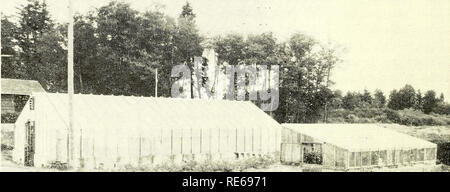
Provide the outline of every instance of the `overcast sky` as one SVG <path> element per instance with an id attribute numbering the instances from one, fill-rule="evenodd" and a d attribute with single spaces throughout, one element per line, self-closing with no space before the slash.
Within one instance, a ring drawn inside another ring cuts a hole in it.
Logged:
<path id="1" fill-rule="evenodd" d="M 285 40 L 293 33 L 302 32 L 310 35 L 323 42 L 332 42 L 346 48 L 346 52 L 343 56 L 344 62 L 340 63 L 334 71 L 332 79 L 336 82 L 335 88 L 345 91 L 353 90 L 360 91 L 364 89 L 373 90 L 380 87 L 387 95 L 390 90 L 410 84 L 417 89 L 426 90 L 433 89 L 439 93 L 444 92 L 447 101 L 450 101 L 449 75 L 450 63 L 450 0 L 311 0 L 189 0 L 197 17 L 198 28 L 205 36 L 212 36 L 234 32 L 247 34 L 272 31 L 280 41 Z M 164 13 L 176 18 L 187 0 L 130 0 L 131 6 L 140 11 L 152 9 L 157 5 L 164 5 Z M 67 19 L 66 0 L 47 0 L 51 14 L 58 22 L 63 22 Z M 76 12 L 85 13 L 108 3 L 110 0 L 73 0 Z M 6 16 L 16 13 L 16 8 L 26 0 L 1 0 L 1 10 Z"/>

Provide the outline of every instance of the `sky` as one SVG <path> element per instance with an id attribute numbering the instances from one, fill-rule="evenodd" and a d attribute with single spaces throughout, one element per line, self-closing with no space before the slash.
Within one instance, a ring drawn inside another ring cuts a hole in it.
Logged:
<path id="1" fill-rule="evenodd" d="M 271 31 L 281 41 L 287 40 L 293 33 L 300 32 L 310 35 L 325 44 L 330 42 L 334 45 L 344 48 L 342 55 L 343 61 L 337 65 L 332 74 L 332 80 L 337 83 L 333 87 L 345 91 L 343 92 L 381 89 L 388 95 L 391 90 L 400 88 L 409 83 L 415 88 L 424 92 L 432 89 L 446 96 L 446 102 L 450 101 L 449 77 L 450 73 L 450 0 L 304 0 L 189 0 L 197 17 L 196 21 L 199 29 L 202 34 L 209 37 L 234 32 L 245 34 L 255 34 Z M 150 10 L 158 7 L 167 14 L 173 17 L 178 16 L 187 0 L 128 0 L 132 7 L 140 11 Z M 67 21 L 67 0 L 47 0 L 51 14 L 56 21 L 61 22 Z M 110 0 L 73 0 L 75 12 L 84 13 L 107 4 Z M 25 0 L 2 0 L 1 9 L 4 15 L 12 15 Z"/>

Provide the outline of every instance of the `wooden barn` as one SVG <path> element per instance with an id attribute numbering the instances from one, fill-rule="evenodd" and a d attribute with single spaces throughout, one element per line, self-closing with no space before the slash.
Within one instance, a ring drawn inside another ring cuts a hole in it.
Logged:
<path id="1" fill-rule="evenodd" d="M 170 161 L 179 162 L 189 160 L 218 159 L 231 160 L 241 156 L 279 155 L 281 135 L 281 125 L 252 103 L 245 101 L 207 100 L 160 98 L 121 96 L 87 95 L 76 94 L 73 98 L 76 159 L 81 160 L 86 167 L 111 167 L 128 164 L 151 163 L 158 163 Z M 16 123 L 15 146 L 13 153 L 13 161 L 30 166 L 44 166 L 57 162 L 63 163 L 67 161 L 68 100 L 68 94 L 50 93 L 37 93 L 32 95 Z"/>
<path id="2" fill-rule="evenodd" d="M 283 128 L 282 133 L 282 138 L 281 161 L 288 163 L 317 163 L 329 168 L 350 169 L 399 166 L 419 163 L 430 164 L 436 164 L 436 153 L 437 145 L 430 142 L 385 128 L 375 124 L 282 124 Z M 315 159 L 310 157 L 316 157 L 318 161 L 312 162 Z"/>

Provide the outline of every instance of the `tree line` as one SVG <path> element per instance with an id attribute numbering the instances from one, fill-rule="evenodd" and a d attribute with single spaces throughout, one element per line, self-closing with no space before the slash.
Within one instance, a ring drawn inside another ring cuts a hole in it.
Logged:
<path id="1" fill-rule="evenodd" d="M 445 102 L 443 93 L 438 97 L 434 90 L 428 90 L 423 95 L 420 89 L 416 90 L 412 86 L 408 84 L 398 90 L 395 89 L 391 91 L 388 98 L 387 98 L 381 90 L 375 90 L 373 94 L 366 90 L 361 93 L 359 92 L 349 92 L 343 96 L 341 91 L 334 91 L 334 97 L 332 101 L 332 106 L 335 108 L 343 108 L 349 110 L 354 110 L 358 108 L 388 108 L 394 110 L 413 109 L 428 114 L 432 113 L 446 115 L 450 115 L 450 105 Z"/>
<path id="2" fill-rule="evenodd" d="M 322 43 L 307 35 L 297 32 L 285 41 L 280 41 L 270 32 L 247 35 L 235 33 L 207 38 L 201 35 L 196 25 L 196 16 L 193 9 L 188 2 L 181 9 L 178 18 L 173 18 L 156 9 L 140 12 L 132 8 L 127 3 L 112 1 L 111 2 L 86 14 L 79 14 L 74 17 L 74 61 L 75 93 L 119 95 L 153 96 L 155 84 L 154 75 L 158 69 L 158 88 L 159 96 L 169 97 L 173 80 L 170 73 L 173 66 L 183 64 L 193 67 L 193 58 L 201 55 L 204 48 L 213 48 L 218 54 L 219 65 L 226 63 L 233 65 L 243 64 L 280 65 L 279 108 L 271 114 L 278 122 L 314 123 L 325 118 L 330 110 L 341 108 L 352 109 L 367 106 L 382 107 L 387 106 L 393 109 L 399 109 L 410 106 L 406 98 L 410 91 L 401 90 L 391 93 L 390 99 L 386 99 L 381 91 L 377 91 L 373 96 L 369 93 L 349 93 L 343 97 L 342 92 L 330 88 L 334 83 L 331 78 L 335 65 L 341 62 L 338 49 Z M 4 78 L 30 79 L 39 81 L 48 92 L 67 92 L 67 24 L 57 23 L 51 18 L 45 1 L 27 0 L 27 3 L 20 7 L 16 16 L 18 21 L 12 21 L 11 17 L 2 17 L 2 53 L 14 56 L 3 59 L 2 74 Z M 421 99 L 420 110 L 435 112 L 440 104 L 431 104 L 428 91 Z"/>
<path id="3" fill-rule="evenodd" d="M 190 57 L 196 55 L 201 55 L 202 49 L 200 45 L 202 38 L 196 30 L 193 12 L 185 11 L 176 20 L 158 11 L 154 10 L 141 13 L 131 8 L 129 4 L 114 1 L 85 15 L 75 15 L 74 20 L 74 63 L 75 89 L 76 93 L 82 93 L 149 96 L 154 92 L 154 86 L 148 86 L 154 83 L 153 73 L 158 68 L 162 79 L 169 79 L 169 73 L 172 65 L 188 62 Z M 12 22 L 8 17 L 2 19 L 2 51 L 14 56 L 3 60 L 2 74 L 7 78 L 14 78 L 38 80 L 48 92 L 67 92 L 67 24 L 56 23 L 50 16 L 45 1 L 33 0 L 28 0 L 26 5 L 21 6 L 17 15 L 19 19 L 17 23 Z M 164 96 L 169 96 L 169 89 L 163 82 L 159 87 Z M 190 6 L 188 3 L 183 9 L 189 10 Z"/>

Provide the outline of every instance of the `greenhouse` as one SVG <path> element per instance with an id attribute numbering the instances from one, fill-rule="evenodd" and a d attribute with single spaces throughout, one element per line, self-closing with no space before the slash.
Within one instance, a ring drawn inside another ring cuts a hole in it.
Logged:
<path id="1" fill-rule="evenodd" d="M 289 162 L 305 162 L 309 154 L 314 152 L 320 155 L 320 162 L 324 167 L 341 168 L 348 169 L 378 167 L 393 167 L 405 165 L 412 165 L 417 163 L 436 164 L 436 153 L 437 145 L 427 141 L 372 124 L 283 124 L 282 139 L 282 161 Z M 293 145 L 297 146 L 295 151 Z M 312 150 L 307 149 L 312 146 Z M 289 149 L 285 148 L 289 145 Z"/>
<path id="2" fill-rule="evenodd" d="M 246 156 L 277 155 L 279 150 L 281 125 L 251 102 L 242 101 L 184 99 L 122 96 L 89 95 L 75 94 L 73 98 L 74 146 L 75 158 L 83 162 L 86 167 L 114 167 L 118 165 L 149 163 L 157 164 L 171 161 L 178 162 L 193 160 L 213 159 L 230 160 Z M 15 146 L 13 153 L 13 161 L 29 166 L 44 166 L 57 162 L 66 163 L 68 151 L 68 95 L 59 93 L 33 93 L 16 123 Z"/>

